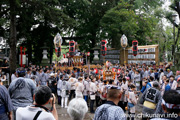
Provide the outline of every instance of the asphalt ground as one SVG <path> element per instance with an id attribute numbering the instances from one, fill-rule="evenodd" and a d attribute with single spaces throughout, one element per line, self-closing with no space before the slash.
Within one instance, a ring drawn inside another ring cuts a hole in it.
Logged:
<path id="1" fill-rule="evenodd" d="M 58 114 L 59 120 L 71 120 L 70 116 L 68 115 L 67 110 L 66 108 L 61 108 L 61 106 L 56 103 L 56 107 Z M 88 111 L 88 112 L 85 116 L 84 120 L 93 120 L 94 116 L 94 114 L 93 114 Z M 142 105 L 138 104 L 136 106 L 136 114 L 140 114 L 142 111 Z M 51 105 L 47 105 L 47 106 L 50 110 L 51 106 Z M 135 118 L 135 120 L 142 120 L 139 118 Z M 96 109 L 96 108 L 97 107 L 93 108 Z M 127 115 L 127 112 L 126 113 Z"/>

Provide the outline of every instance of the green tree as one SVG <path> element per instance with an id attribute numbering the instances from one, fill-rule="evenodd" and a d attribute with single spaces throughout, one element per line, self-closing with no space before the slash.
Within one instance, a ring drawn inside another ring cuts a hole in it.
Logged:
<path id="1" fill-rule="evenodd" d="M 32 52 L 39 53 L 34 56 L 37 56 L 37 61 L 40 61 L 40 57 L 42 50 L 40 49 L 42 45 L 46 42 L 50 47 L 50 55 L 52 58 L 53 52 L 53 38 L 56 33 L 64 31 L 72 25 L 72 27 L 74 23 L 73 21 L 70 17 L 63 13 L 63 11 L 58 0 L 50 0 L 52 1 L 46 0 L 34 0 L 30 1 L 16 0 L 2 0 L 0 3 L 0 7 L 2 12 L 0 14 L 1 18 L 0 21 L 1 26 L 6 26 L 6 28 L 1 27 L 0 31 L 6 32 L 6 31 L 10 33 L 10 35 L 6 37 L 9 38 L 10 52 L 10 72 L 14 72 L 16 68 L 16 52 L 17 40 L 21 39 L 22 38 L 26 40 L 23 44 L 27 46 L 30 60 L 32 56 Z M 38 24 L 39 24 L 39 27 L 35 30 L 31 30 L 32 26 Z M 6 36 L 2 34 L 0 34 L 4 37 Z"/>
<path id="2" fill-rule="evenodd" d="M 180 25 L 178 24 L 172 19 L 173 15 L 174 14 L 178 14 L 178 15 L 180 19 L 180 7 L 179 3 L 180 5 L 180 0 L 173 0 L 171 5 L 169 7 L 171 8 L 172 12 L 170 11 L 169 13 L 167 10 L 166 17 L 175 27 L 176 30 L 177 28 L 177 32 L 176 37 L 174 34 L 174 38 L 172 39 L 174 39 L 172 45 L 172 60 L 175 54 L 175 51 L 179 51 L 179 45 L 178 47 L 179 41 L 180 29 Z M 176 31 L 175 29 L 174 31 Z"/>
<path id="3" fill-rule="evenodd" d="M 154 30 L 154 26 L 156 26 L 157 22 L 157 21 L 153 16 L 149 16 L 151 15 L 145 13 L 140 15 L 136 14 L 134 10 L 133 9 L 133 5 L 123 1 L 121 1 L 118 5 L 107 12 L 102 19 L 101 22 L 103 33 L 102 35 L 108 39 L 109 37 L 110 44 L 115 48 L 119 48 L 120 46 L 120 39 L 123 34 L 127 35 L 128 41 L 130 46 L 132 42 L 132 40 L 137 39 L 139 42 L 139 44 L 144 44 L 148 41 L 146 41 L 147 37 L 152 37 L 152 31 Z"/>

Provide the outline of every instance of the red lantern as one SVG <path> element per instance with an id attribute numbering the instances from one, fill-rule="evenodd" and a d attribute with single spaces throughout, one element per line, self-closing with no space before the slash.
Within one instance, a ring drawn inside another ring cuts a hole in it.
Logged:
<path id="1" fill-rule="evenodd" d="M 132 43 L 132 48 L 133 54 L 135 57 L 138 53 L 138 41 L 137 40 L 133 40 Z"/>
<path id="2" fill-rule="evenodd" d="M 121 70 L 122 69 L 118 69 L 118 72 L 116 73 L 120 74 Z"/>
<path id="3" fill-rule="evenodd" d="M 98 72 L 98 71 L 95 67 L 94 71 L 96 75 Z"/>
<path id="4" fill-rule="evenodd" d="M 106 55 L 107 47 L 106 48 L 107 41 L 106 40 L 102 40 L 101 43 L 101 52 L 104 57 Z"/>
<path id="5" fill-rule="evenodd" d="M 87 56 L 90 56 L 90 52 L 87 52 Z"/>
<path id="6" fill-rule="evenodd" d="M 71 57 L 73 57 L 75 53 L 75 43 L 76 45 L 75 41 L 70 41 L 69 44 L 69 53 Z"/>
<path id="7" fill-rule="evenodd" d="M 67 53 L 67 57 L 69 57 L 69 53 Z"/>
<path id="8" fill-rule="evenodd" d="M 66 58 L 66 56 L 67 55 L 63 54 L 63 58 Z"/>

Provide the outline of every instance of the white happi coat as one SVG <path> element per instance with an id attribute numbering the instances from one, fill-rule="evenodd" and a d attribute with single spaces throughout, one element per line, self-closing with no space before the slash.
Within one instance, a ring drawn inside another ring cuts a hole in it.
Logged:
<path id="1" fill-rule="evenodd" d="M 128 90 L 128 81 L 125 82 L 127 83 L 123 83 L 122 81 L 121 90 L 123 92 L 120 100 L 121 101 L 127 102 L 127 98 Z"/>
<path id="2" fill-rule="evenodd" d="M 83 98 L 83 95 L 84 87 L 83 83 L 79 82 L 77 82 L 75 86 L 75 90 L 76 98 Z"/>
<path id="3" fill-rule="evenodd" d="M 172 90 L 176 90 L 177 86 L 177 81 L 173 80 L 173 82 L 169 81 L 171 82 L 169 83 Z"/>
<path id="4" fill-rule="evenodd" d="M 75 90 L 75 84 L 79 81 L 75 78 L 71 77 L 68 82 L 69 82 L 71 86 L 71 90 Z"/>
<path id="5" fill-rule="evenodd" d="M 137 101 L 136 96 L 134 92 L 129 92 L 128 95 L 128 103 L 131 103 L 135 105 L 131 108 L 130 107 L 130 111 L 129 109 L 130 113 L 135 113 L 135 106 L 137 103 Z"/>

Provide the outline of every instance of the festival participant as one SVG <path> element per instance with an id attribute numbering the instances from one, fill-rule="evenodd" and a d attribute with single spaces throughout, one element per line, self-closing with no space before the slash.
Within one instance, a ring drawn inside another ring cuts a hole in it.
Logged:
<path id="1" fill-rule="evenodd" d="M 180 80 L 177 80 L 177 86 L 176 90 L 180 93 Z"/>
<path id="2" fill-rule="evenodd" d="M 25 78 L 29 78 L 30 80 L 31 76 L 31 70 L 32 69 L 28 68 L 26 73 Z"/>
<path id="3" fill-rule="evenodd" d="M 106 85 L 107 81 L 105 80 L 101 82 L 103 82 L 103 84 L 100 88 L 100 97 L 103 105 L 106 101 L 107 90 Z"/>
<path id="4" fill-rule="evenodd" d="M 155 76 L 155 80 L 158 81 L 159 79 L 159 74 L 158 69 L 155 69 L 155 74 L 154 72 Z"/>
<path id="5" fill-rule="evenodd" d="M 80 98 L 75 98 L 73 99 L 69 102 L 69 104 L 67 110 L 68 114 L 69 114 L 72 120 L 83 120 L 85 116 L 85 115 L 88 111 L 88 107 L 86 101 L 84 99 Z"/>
<path id="6" fill-rule="evenodd" d="M 72 75 L 68 82 L 69 82 L 71 87 L 70 90 L 69 100 L 70 102 L 72 95 L 74 99 L 75 95 L 75 84 L 79 81 L 75 78 L 75 74 L 72 74 Z"/>
<path id="7" fill-rule="evenodd" d="M 37 78 L 35 76 L 31 76 L 31 78 L 30 79 L 34 82 L 35 86 L 37 84 L 35 79 Z M 36 87 L 37 87 L 38 86 L 36 86 Z"/>
<path id="8" fill-rule="evenodd" d="M 168 80 L 166 75 L 164 75 L 163 78 L 163 80 L 161 84 L 160 82 L 161 86 L 161 95 L 162 97 L 165 91 L 165 87 L 166 85 L 165 84 L 167 80 Z"/>
<path id="9" fill-rule="evenodd" d="M 23 108 L 23 107 L 18 108 L 16 112 L 16 120 L 58 120 L 58 116 L 55 104 L 55 99 L 56 101 L 55 95 L 51 93 L 51 89 L 49 87 L 45 86 L 41 85 L 43 86 L 38 87 L 38 88 L 33 97 L 34 101 L 33 105 L 28 106 Z M 50 103 L 52 105 L 52 109 L 51 111 L 44 106 Z"/>
<path id="10" fill-rule="evenodd" d="M 3 61 L 1 69 L 2 69 L 2 73 L 3 71 L 5 75 L 6 74 L 10 72 L 8 61 L 5 57 L 3 60 Z"/>
<path id="11" fill-rule="evenodd" d="M 128 108 L 128 114 L 131 116 L 127 118 L 129 120 L 131 117 L 131 120 L 134 120 L 135 112 L 135 106 L 137 103 L 136 94 L 135 96 L 136 92 L 135 94 L 136 88 L 136 87 L 133 83 L 130 87 L 131 89 L 128 93 L 128 106 L 127 104 Z"/>
<path id="12" fill-rule="evenodd" d="M 56 95 L 57 93 L 57 81 L 55 77 L 55 74 L 53 73 L 51 73 L 50 76 L 51 77 L 47 79 L 47 82 L 49 87 L 52 91 L 52 93 Z"/>
<path id="13" fill-rule="evenodd" d="M 133 84 L 134 82 L 135 70 L 135 68 L 132 68 L 131 73 L 131 80 Z"/>
<path id="14" fill-rule="evenodd" d="M 135 73 L 134 77 L 134 81 L 138 91 L 140 90 L 140 84 L 141 80 L 140 75 L 138 70 L 136 70 Z"/>
<path id="15" fill-rule="evenodd" d="M 145 90 L 151 87 L 151 84 L 147 81 L 149 80 L 144 80 L 142 84 L 143 84 L 143 86 L 141 90 L 140 89 L 141 93 L 144 93 Z"/>
<path id="16" fill-rule="evenodd" d="M 176 82 L 179 77 L 180 79 L 180 71 L 176 71 L 175 81 L 176 79 Z"/>
<path id="17" fill-rule="evenodd" d="M 101 101 L 100 96 L 100 89 L 102 84 L 101 83 L 101 79 L 100 81 L 99 76 L 96 76 L 96 80 L 95 83 L 97 87 L 96 98 L 95 97 L 96 101 L 96 107 L 99 107 L 100 105 L 100 101 L 101 103 L 100 99 Z"/>
<path id="18" fill-rule="evenodd" d="M 169 84 L 169 80 L 166 80 L 165 85 L 165 92 L 169 91 L 170 89 L 171 91 L 171 88 Z"/>
<path id="19" fill-rule="evenodd" d="M 149 79 L 150 82 L 148 82 L 152 85 L 150 86 L 153 86 L 154 79 L 151 75 Z"/>
<path id="20" fill-rule="evenodd" d="M 67 81 L 70 79 L 66 78 L 63 78 L 62 83 L 61 82 L 59 89 L 60 87 L 61 93 L 61 105 L 62 109 L 63 107 L 67 108 L 67 103 L 69 95 L 70 89 L 70 83 Z"/>
<path id="21" fill-rule="evenodd" d="M 165 113 L 165 117 L 164 115 L 163 118 L 155 118 L 150 120 L 180 120 L 180 93 L 178 93 L 178 92 L 174 90 L 169 90 L 171 91 L 166 92 L 166 95 L 165 93 L 162 99 L 162 107 Z"/>
<path id="22" fill-rule="evenodd" d="M 128 81 L 127 83 L 126 78 L 123 78 L 122 80 L 121 91 L 122 93 L 120 101 L 118 104 L 124 111 L 125 112 L 126 111 L 125 108 L 127 106 L 127 102 L 128 88 Z"/>
<path id="23" fill-rule="evenodd" d="M 86 102 L 88 103 L 88 98 L 90 86 L 90 81 L 88 76 L 83 77 L 86 79 L 83 81 L 84 88 L 83 95 Z"/>
<path id="24" fill-rule="evenodd" d="M 149 79 L 151 75 L 151 78 L 152 76 L 155 80 L 155 75 L 154 70 L 155 69 L 151 68 L 150 72 L 150 76 L 148 77 Z"/>
<path id="25" fill-rule="evenodd" d="M 16 72 L 15 70 L 11 76 L 11 81 L 15 80 L 17 78 L 16 73 Z"/>
<path id="26" fill-rule="evenodd" d="M 13 120 L 12 115 L 12 111 L 14 110 L 12 102 L 7 89 L 5 86 L 1 85 L 0 86 L 0 120 Z"/>
<path id="27" fill-rule="evenodd" d="M 94 115 L 94 120 L 126 120 L 125 114 L 123 110 L 118 106 L 117 106 L 119 101 L 121 97 L 121 91 L 119 87 L 112 86 L 112 87 L 108 89 L 107 96 L 107 102 L 96 109 L 95 116 Z"/>
<path id="28" fill-rule="evenodd" d="M 164 73 L 162 68 L 160 71 L 160 75 L 159 82 L 161 86 L 163 82 L 163 79 Z"/>
<path id="29" fill-rule="evenodd" d="M 36 88 L 38 85 L 39 87 L 39 78 L 37 74 L 37 71 L 34 69 L 33 68 L 32 75 L 30 76 L 35 77 Z"/>
<path id="30" fill-rule="evenodd" d="M 174 76 L 172 76 L 174 75 L 170 76 L 170 82 L 169 83 L 172 90 L 175 90 L 177 87 L 177 81 L 174 80 Z"/>
<path id="31" fill-rule="evenodd" d="M 0 69 L 0 81 L 3 86 L 3 82 L 7 80 L 7 77 L 5 76 L 8 76 L 2 73 L 2 69 Z"/>
<path id="32" fill-rule="evenodd" d="M 143 115 L 143 120 L 147 120 L 148 116 L 145 115 L 150 115 L 155 113 L 156 106 L 159 100 L 161 100 L 161 92 L 159 90 L 160 85 L 158 85 L 160 84 L 156 81 L 153 82 L 153 87 L 148 88 L 143 94 L 142 97 L 141 97 L 139 102 L 141 103 L 139 104 L 143 104 L 143 107 L 142 112 L 144 116 Z"/>
<path id="33" fill-rule="evenodd" d="M 18 78 L 11 82 L 11 83 L 8 89 L 10 97 L 11 97 L 15 112 L 18 107 L 25 107 L 29 105 L 32 105 L 33 101 L 33 95 L 36 88 L 36 86 L 32 80 L 27 78 L 23 78 L 25 77 L 25 72 L 26 72 L 24 68 L 19 68 L 17 72 L 18 74 Z"/>
<path id="34" fill-rule="evenodd" d="M 148 67 L 147 67 L 144 73 L 143 78 L 146 79 L 147 79 L 149 75 L 149 71 Z"/>
<path id="35" fill-rule="evenodd" d="M 94 113 L 94 106 L 95 98 L 97 90 L 97 87 L 95 83 L 96 79 L 95 77 L 93 78 L 91 78 L 90 87 L 90 101 L 91 99 L 90 104 L 90 112 L 93 113 Z"/>
<path id="36" fill-rule="evenodd" d="M 58 100 L 58 104 L 61 105 L 61 88 L 60 88 L 62 84 L 63 76 L 64 75 L 60 75 L 60 77 L 57 83 L 57 92 Z"/>
<path id="37" fill-rule="evenodd" d="M 78 81 L 75 85 L 75 90 L 76 98 L 83 98 L 84 85 L 83 84 L 83 79 L 84 78 L 80 77 L 79 76 Z"/>
<path id="38" fill-rule="evenodd" d="M 40 85 L 47 85 L 47 80 L 46 76 L 44 72 L 48 71 L 46 70 L 45 69 L 43 73 L 43 69 L 41 68 L 40 67 L 39 74 L 39 79 Z"/>
<path id="39" fill-rule="evenodd" d="M 168 75 L 167 73 L 167 78 L 171 78 L 169 77 L 173 75 L 173 72 L 169 69 L 167 69 Z"/>

